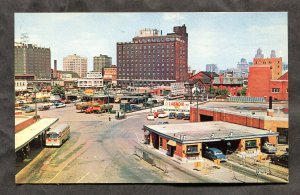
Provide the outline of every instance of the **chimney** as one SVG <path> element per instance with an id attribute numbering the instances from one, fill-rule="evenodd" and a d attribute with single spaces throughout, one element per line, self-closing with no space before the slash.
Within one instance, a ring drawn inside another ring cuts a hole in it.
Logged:
<path id="1" fill-rule="evenodd" d="M 54 67 L 53 74 L 53 78 L 57 78 L 57 60 L 54 60 Z"/>
<path id="2" fill-rule="evenodd" d="M 269 116 L 273 117 L 274 113 L 274 110 L 272 108 L 272 96 L 269 96 L 269 109 L 267 109 L 267 116 Z"/>

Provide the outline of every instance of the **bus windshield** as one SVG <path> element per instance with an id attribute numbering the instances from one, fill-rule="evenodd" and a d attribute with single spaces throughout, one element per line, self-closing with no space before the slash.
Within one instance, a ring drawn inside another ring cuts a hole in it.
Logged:
<path id="1" fill-rule="evenodd" d="M 59 134 L 55 133 L 48 133 L 47 136 L 47 138 L 58 138 L 59 136 Z"/>

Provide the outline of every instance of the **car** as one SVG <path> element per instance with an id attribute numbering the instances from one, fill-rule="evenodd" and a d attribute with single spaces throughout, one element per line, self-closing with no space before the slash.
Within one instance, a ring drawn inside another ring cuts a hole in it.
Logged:
<path id="1" fill-rule="evenodd" d="M 168 114 L 164 112 L 163 113 L 159 113 L 158 116 L 158 118 L 164 118 L 168 117 Z"/>
<path id="2" fill-rule="evenodd" d="M 27 108 L 31 106 L 25 105 L 21 107 L 21 110 L 25 111 L 26 109 Z"/>
<path id="3" fill-rule="evenodd" d="M 284 153 L 286 154 L 283 154 L 279 156 L 275 156 L 271 157 L 271 163 L 273 164 L 282 166 L 288 168 L 288 153 Z"/>
<path id="4" fill-rule="evenodd" d="M 43 105 L 39 107 L 38 108 L 39 111 L 49 110 L 50 108 L 50 106 L 48 105 Z"/>
<path id="5" fill-rule="evenodd" d="M 262 147 L 262 152 L 264 152 L 268 154 L 275 154 L 277 152 L 277 148 L 273 145 L 267 142 L 266 141 Z"/>
<path id="6" fill-rule="evenodd" d="M 141 110 L 141 108 L 137 105 L 132 104 L 130 105 L 131 109 L 131 110 L 136 111 Z"/>
<path id="7" fill-rule="evenodd" d="M 176 117 L 176 119 L 183 119 L 185 117 L 184 113 L 178 113 Z"/>
<path id="8" fill-rule="evenodd" d="M 207 148 L 204 153 L 203 156 L 209 159 L 214 160 L 220 159 L 218 160 L 222 161 L 227 161 L 227 159 L 226 155 L 223 154 L 222 151 L 217 148 Z"/>
<path id="9" fill-rule="evenodd" d="M 176 113 L 174 112 L 170 112 L 168 118 L 171 119 L 175 119 L 176 117 Z"/>
<path id="10" fill-rule="evenodd" d="M 154 120 L 154 114 L 152 113 L 148 113 L 147 116 L 147 120 Z"/>
<path id="11" fill-rule="evenodd" d="M 165 121 L 161 121 L 157 124 L 161 125 L 165 124 L 169 124 L 169 122 Z"/>
<path id="12" fill-rule="evenodd" d="M 58 103 L 54 106 L 57 108 L 67 107 L 66 106 L 66 105 L 62 103 Z"/>
<path id="13" fill-rule="evenodd" d="M 25 109 L 25 113 L 28 113 L 36 111 L 35 110 L 35 108 L 29 106 Z"/>
<path id="14" fill-rule="evenodd" d="M 185 114 L 184 116 L 184 120 L 190 120 L 190 114 Z"/>

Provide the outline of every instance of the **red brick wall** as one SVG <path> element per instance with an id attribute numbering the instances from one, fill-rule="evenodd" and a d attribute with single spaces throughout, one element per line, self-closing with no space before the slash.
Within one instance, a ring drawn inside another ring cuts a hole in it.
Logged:
<path id="1" fill-rule="evenodd" d="M 268 97 L 270 93 L 270 87 L 271 75 L 271 71 L 270 66 L 250 66 L 249 68 L 248 85 L 247 96 L 254 97 L 262 97 L 266 96 Z"/>
<path id="2" fill-rule="evenodd" d="M 253 66 L 265 65 L 269 65 L 272 66 L 272 79 L 277 79 L 282 76 L 282 59 L 281 57 L 279 58 L 254 58 L 253 61 Z"/>
<path id="3" fill-rule="evenodd" d="M 271 80 L 270 83 L 270 96 L 272 96 L 274 100 L 288 100 L 288 91 L 287 93 L 288 86 L 288 81 L 286 80 Z M 279 88 L 280 92 L 279 93 L 275 92 L 272 92 L 272 88 Z"/>
<path id="4" fill-rule="evenodd" d="M 177 143 L 176 146 L 175 156 L 176 155 L 182 157 L 184 157 L 183 152 L 183 148 L 182 144 Z"/>
<path id="5" fill-rule="evenodd" d="M 168 139 L 163 137 L 162 138 L 162 149 L 167 150 L 167 145 Z"/>
<path id="6" fill-rule="evenodd" d="M 15 133 L 16 133 L 24 129 L 29 126 L 35 122 L 35 119 L 33 118 L 31 118 L 15 126 Z"/>

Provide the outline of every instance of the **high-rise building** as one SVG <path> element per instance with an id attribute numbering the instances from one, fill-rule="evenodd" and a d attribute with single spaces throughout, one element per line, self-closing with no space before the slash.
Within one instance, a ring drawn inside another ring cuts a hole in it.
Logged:
<path id="1" fill-rule="evenodd" d="M 274 58 L 254 58 L 253 61 L 253 65 L 256 66 L 263 66 L 267 65 L 271 67 L 272 75 L 272 77 L 271 78 L 275 80 L 282 76 L 282 58 L 280 57 L 276 57 Z M 275 50 L 274 53 L 275 55 Z M 256 54 L 255 56 L 257 56 Z"/>
<path id="2" fill-rule="evenodd" d="M 15 43 L 15 74 L 33 74 L 38 79 L 47 79 L 51 78 L 51 53 L 50 48 L 40 47 L 37 46 L 32 44 L 19 43 Z"/>
<path id="3" fill-rule="evenodd" d="M 240 76 L 247 75 L 249 71 L 249 65 L 246 59 L 245 58 L 241 58 L 240 62 L 237 63 L 237 68 L 239 72 Z"/>
<path id="4" fill-rule="evenodd" d="M 123 87 L 130 85 L 138 86 L 159 85 L 169 85 L 174 82 L 182 82 L 187 79 L 188 65 L 188 34 L 186 31 L 186 25 L 181 26 L 177 26 L 173 28 L 173 33 L 168 33 L 167 35 L 163 35 L 156 29 L 146 29 L 140 30 L 137 36 L 133 38 L 131 42 L 117 42 L 117 64 L 118 84 Z"/>
<path id="5" fill-rule="evenodd" d="M 75 72 L 82 78 L 86 77 L 87 71 L 87 58 L 78 56 L 79 55 L 73 54 L 75 55 L 70 55 L 66 57 L 63 58 L 63 70 L 66 71 L 71 71 Z"/>
<path id="6" fill-rule="evenodd" d="M 97 56 L 94 56 L 93 61 L 93 70 L 98 72 L 102 72 L 103 74 L 103 69 L 106 68 L 110 68 L 112 65 L 112 58 L 106 55 L 99 54 L 101 55 Z"/>
<path id="7" fill-rule="evenodd" d="M 255 56 L 255 58 L 264 58 L 264 54 L 263 56 L 262 51 L 259 47 Z"/>
<path id="8" fill-rule="evenodd" d="M 206 72 L 213 72 L 218 73 L 218 69 L 217 64 L 206 64 Z"/>
<path id="9" fill-rule="evenodd" d="M 270 58 L 276 58 L 276 55 L 275 50 L 272 50 L 270 56 Z"/>

